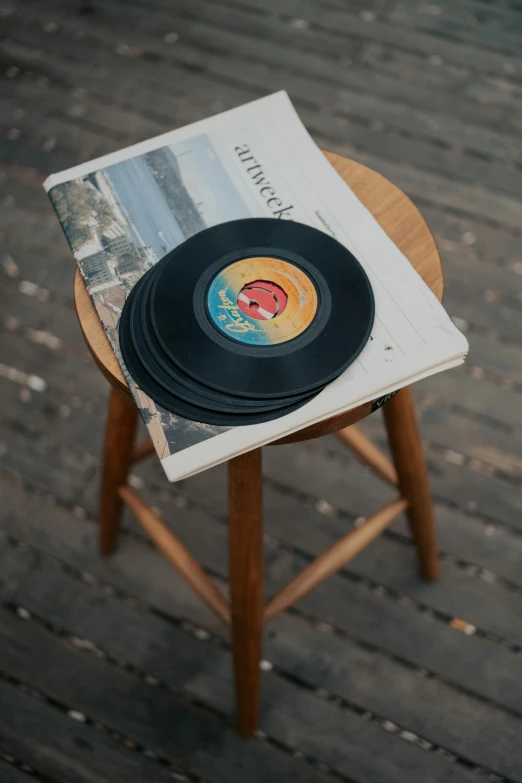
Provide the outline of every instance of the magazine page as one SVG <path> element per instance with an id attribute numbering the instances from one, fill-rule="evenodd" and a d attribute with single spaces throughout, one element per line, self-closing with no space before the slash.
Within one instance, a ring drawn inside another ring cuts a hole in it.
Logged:
<path id="1" fill-rule="evenodd" d="M 406 259 L 324 157 L 303 127 L 286 93 L 279 93 L 50 177 L 45 183 L 106 333 L 112 345 L 169 479 L 173 481 L 354 406 L 462 359 L 468 345 L 437 300 Z M 136 386 L 123 365 L 118 344 L 118 321 L 126 298 L 139 278 L 169 251 L 202 229 L 233 219 L 264 216 L 306 223 L 332 235 L 352 251 L 367 271 L 375 295 L 376 317 L 370 340 L 358 359 L 338 378 L 309 403 L 288 416 L 262 424 L 231 428 L 190 421 L 160 408 Z"/>

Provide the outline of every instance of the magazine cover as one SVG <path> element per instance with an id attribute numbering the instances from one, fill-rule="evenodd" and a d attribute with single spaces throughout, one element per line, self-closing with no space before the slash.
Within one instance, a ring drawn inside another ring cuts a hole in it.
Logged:
<path id="1" fill-rule="evenodd" d="M 126 371 L 118 348 L 118 322 L 126 297 L 143 274 L 169 251 L 197 232 L 218 223 L 252 214 L 228 175 L 215 150 L 208 134 L 201 134 L 187 140 L 162 147 L 117 163 L 56 186 L 49 193 L 106 333 L 115 351 L 149 432 L 161 459 L 228 429 L 183 419 L 163 409 L 141 392 Z"/>
<path id="2" fill-rule="evenodd" d="M 46 187 L 107 336 L 115 352 L 169 480 L 179 479 L 288 433 L 405 385 L 408 381 L 460 362 L 468 345 L 416 272 L 322 155 L 301 124 L 285 92 L 279 93 L 47 178 Z M 230 428 L 189 421 L 161 408 L 140 390 L 126 371 L 118 346 L 118 323 L 125 300 L 140 277 L 168 252 L 202 229 L 234 219 L 263 216 L 308 223 L 338 238 L 357 256 L 369 275 L 375 295 L 377 316 L 369 344 L 355 363 L 306 406 L 291 414 L 264 424 Z M 407 304 L 408 292 L 416 291 Z"/>

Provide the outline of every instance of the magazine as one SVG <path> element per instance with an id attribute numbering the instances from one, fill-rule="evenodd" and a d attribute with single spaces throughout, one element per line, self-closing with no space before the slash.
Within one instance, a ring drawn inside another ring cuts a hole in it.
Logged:
<path id="1" fill-rule="evenodd" d="M 462 363 L 469 346 L 429 288 L 313 142 L 285 92 L 278 93 L 51 176 L 43 184 L 50 197 L 106 333 L 113 348 L 169 480 L 178 480 L 393 391 L 431 374 Z M 238 427 L 215 426 L 188 420 L 162 409 L 138 388 L 123 364 L 118 343 L 118 323 L 126 297 L 143 274 L 171 250 L 201 230 L 226 221 L 249 217 L 269 217 L 306 223 L 333 236 L 354 254 L 368 274 L 375 297 L 376 317 L 370 340 L 356 361 L 306 405 L 285 416 L 265 423 Z"/>

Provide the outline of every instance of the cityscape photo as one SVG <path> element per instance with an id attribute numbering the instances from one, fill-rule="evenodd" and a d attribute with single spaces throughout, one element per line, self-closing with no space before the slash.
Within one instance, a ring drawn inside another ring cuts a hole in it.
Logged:
<path id="1" fill-rule="evenodd" d="M 186 239 L 209 226 L 233 219 L 251 217 L 250 213 L 216 153 L 208 134 L 203 134 L 172 145 L 162 147 L 117 163 L 52 188 L 50 195 L 106 333 L 114 349 L 150 434 L 161 458 L 221 433 L 229 428 L 190 421 L 164 410 L 139 390 L 125 369 L 119 349 L 118 332 L 119 318 L 127 296 L 143 274 L 166 254 Z"/>

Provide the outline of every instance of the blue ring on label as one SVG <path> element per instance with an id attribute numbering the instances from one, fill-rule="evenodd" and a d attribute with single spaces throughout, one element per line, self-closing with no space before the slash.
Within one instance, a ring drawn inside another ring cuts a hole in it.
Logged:
<path id="1" fill-rule="evenodd" d="M 207 295 L 207 306 L 208 314 L 213 325 L 223 333 L 242 344 L 253 345 L 271 345 L 270 341 L 263 336 L 261 332 L 256 330 L 255 325 L 251 325 L 251 319 L 240 311 L 234 296 L 227 281 L 220 271 L 211 283 Z M 232 336 L 224 329 L 234 315 L 239 322 L 238 327 L 243 324 L 245 331 L 236 333 Z"/>
<path id="2" fill-rule="evenodd" d="M 317 294 L 314 283 L 306 273 L 294 264 L 286 260 L 272 256 L 257 257 L 249 255 L 221 269 L 211 282 L 207 294 L 207 308 L 210 319 L 221 332 L 242 344 L 257 346 L 268 346 L 287 342 L 302 333 L 313 320 L 317 307 L 317 303 L 312 311 L 306 312 L 306 302 L 313 306 L 305 291 L 312 289 L 316 298 Z M 285 287 L 281 279 L 286 279 L 288 286 L 286 291 L 287 295 L 293 303 L 294 313 L 290 320 L 283 321 L 274 332 L 272 319 L 252 318 L 240 307 L 238 296 L 245 287 L 256 280 L 272 280 L 274 273 L 278 279 L 276 285 Z M 262 259 L 270 263 L 251 268 L 250 262 Z M 253 275 L 252 279 L 246 278 L 245 271 Z"/>

